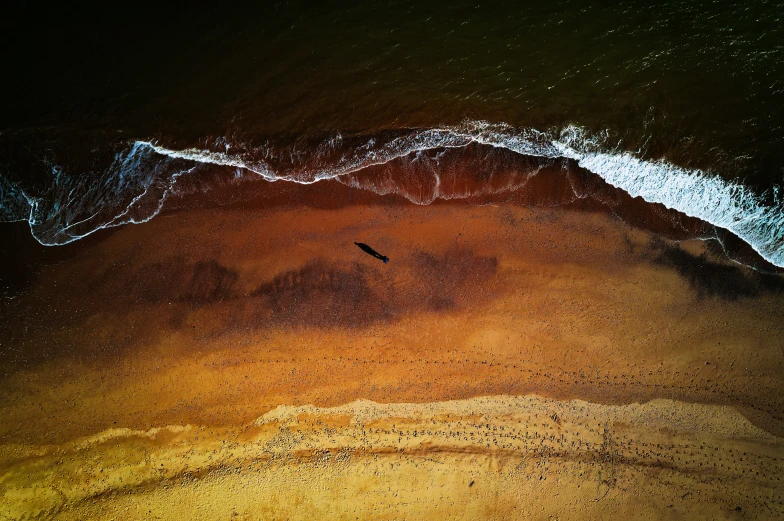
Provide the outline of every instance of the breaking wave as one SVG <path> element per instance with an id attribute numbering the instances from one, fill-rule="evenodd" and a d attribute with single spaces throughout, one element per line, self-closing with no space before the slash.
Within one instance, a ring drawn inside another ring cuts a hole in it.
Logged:
<path id="1" fill-rule="evenodd" d="M 477 191 L 459 190 L 441 183 L 437 171 L 427 188 L 413 193 L 393 183 L 361 183 L 350 176 L 363 169 L 431 151 L 480 145 L 503 149 L 528 157 L 570 160 L 632 196 L 667 207 L 732 232 L 775 266 L 784 267 L 784 208 L 777 188 L 760 195 L 744 185 L 725 180 L 707 171 L 679 167 L 664 160 L 644 160 L 627 151 L 606 147 L 603 136 L 593 136 L 576 126 L 550 132 L 470 120 L 459 126 L 381 132 L 376 135 L 345 137 L 338 134 L 314 144 L 277 147 L 267 144 L 255 147 L 230 142 L 222 138 L 202 148 L 166 147 L 154 141 L 136 141 L 116 156 L 108 170 L 93 175 L 69 176 L 58 166 L 51 166 L 52 185 L 47 191 L 34 195 L 6 180 L 0 171 L 0 221 L 28 220 L 34 237 L 43 245 L 66 244 L 103 228 L 147 221 L 159 213 L 170 195 L 178 193 L 180 180 L 206 166 L 218 166 L 257 174 L 268 181 L 286 181 L 307 184 L 342 177 L 345 184 L 384 193 L 400 193 L 416 204 L 428 204 L 437 199 L 467 198 Z M 510 179 L 487 190 L 515 190 L 523 181 Z"/>

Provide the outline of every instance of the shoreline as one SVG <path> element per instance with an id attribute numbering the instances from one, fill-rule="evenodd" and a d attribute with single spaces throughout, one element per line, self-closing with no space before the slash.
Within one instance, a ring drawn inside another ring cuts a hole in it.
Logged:
<path id="1" fill-rule="evenodd" d="M 577 159 L 569 157 L 542 157 L 520 154 L 508 149 L 474 143 L 455 149 L 425 149 L 422 157 L 413 153 L 336 176 L 306 183 L 284 179 L 271 182 L 258 173 L 229 163 L 225 165 L 212 159 L 198 163 L 166 190 L 163 186 L 146 187 L 162 199 L 135 201 L 119 214 L 131 219 L 129 223 L 102 227 L 118 217 L 110 219 L 97 229 L 79 231 L 78 225 L 73 232 L 87 234 L 79 238 L 71 238 L 59 247 L 80 243 L 94 234 L 133 224 L 137 225 L 173 213 L 201 208 L 256 208 L 290 204 L 333 208 L 361 201 L 377 204 L 516 204 L 526 207 L 557 207 L 612 215 L 631 225 L 673 240 L 716 240 L 718 250 L 738 264 L 766 273 L 784 273 L 784 268 L 775 265 L 758 251 L 759 245 L 741 238 L 737 233 L 658 201 L 650 201 L 640 194 L 633 195 L 594 172 L 581 166 Z M 753 198 L 745 202 L 720 201 L 720 205 L 738 212 L 757 201 Z M 737 218 L 732 223 L 752 222 L 759 219 Z M 701 174 L 696 179 L 708 181 L 708 177 Z M 777 224 L 770 222 L 768 229 L 775 230 Z"/>

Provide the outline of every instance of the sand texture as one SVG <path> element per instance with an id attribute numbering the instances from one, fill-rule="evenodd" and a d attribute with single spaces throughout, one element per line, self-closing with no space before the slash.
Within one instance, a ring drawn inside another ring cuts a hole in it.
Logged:
<path id="1" fill-rule="evenodd" d="M 388 198 L 351 197 L 337 185 L 338 204 L 272 198 L 254 206 L 181 211 L 96 236 L 44 267 L 18 295 L 2 304 L 0 344 L 0 519 L 781 519 L 784 511 L 784 285 L 781 276 L 759 273 L 723 259 L 715 243 L 669 241 L 625 224 L 608 213 L 522 206 L 513 202 L 480 206 L 456 203 L 415 206 Z M 353 245 L 364 241 L 392 260 L 385 265 Z"/>
<path id="2" fill-rule="evenodd" d="M 60 446 L 18 446 L 5 448 L 4 515 L 16 519 L 56 516 L 62 519 L 301 519 L 328 518 L 443 519 L 580 519 L 619 515 L 627 519 L 679 519 L 688 514 L 693 519 L 778 518 L 784 511 L 779 501 L 784 460 L 784 441 L 755 427 L 733 409 L 662 400 L 623 406 L 598 405 L 576 400 L 560 401 L 533 396 L 493 397 L 421 404 L 381 404 L 361 400 L 333 408 L 281 406 L 247 425 L 226 429 L 197 426 L 171 426 L 143 431 L 114 429 Z"/>

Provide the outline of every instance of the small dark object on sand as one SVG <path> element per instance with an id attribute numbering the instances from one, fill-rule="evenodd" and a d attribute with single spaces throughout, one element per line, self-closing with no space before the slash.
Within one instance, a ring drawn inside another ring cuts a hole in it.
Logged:
<path id="1" fill-rule="evenodd" d="M 381 260 L 385 263 L 389 263 L 389 257 L 381 255 L 372 248 L 366 244 L 362 243 L 354 242 L 354 244 L 367 253 Z"/>

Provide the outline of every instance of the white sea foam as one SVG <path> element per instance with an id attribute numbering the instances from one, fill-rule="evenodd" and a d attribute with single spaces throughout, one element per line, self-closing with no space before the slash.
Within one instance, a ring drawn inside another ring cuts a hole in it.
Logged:
<path id="1" fill-rule="evenodd" d="M 80 208 L 81 222 L 62 215 L 69 210 L 54 204 L 45 214 L 40 212 L 40 199 L 30 201 L 30 224 L 37 239 L 44 244 L 64 244 L 105 227 L 148 220 L 159 212 L 178 177 L 192 170 L 193 163 L 213 164 L 254 172 L 270 182 L 280 180 L 308 184 L 349 174 L 419 152 L 445 148 L 457 148 L 478 144 L 505 149 L 528 156 L 571 159 L 617 188 L 651 203 L 657 203 L 730 231 L 745 241 L 769 262 L 784 268 L 784 207 L 774 187 L 773 203 L 765 203 L 765 197 L 740 184 L 723 180 L 709 172 L 679 167 L 664 160 L 643 160 L 628 152 L 614 152 L 603 148 L 602 140 L 573 125 L 556 133 L 470 120 L 461 125 L 401 132 L 393 137 L 370 136 L 364 143 L 347 147 L 343 136 L 337 135 L 327 140 L 310 154 L 290 151 L 286 168 L 273 168 L 270 151 L 234 152 L 241 149 L 226 142 L 220 152 L 193 148 L 176 150 L 148 141 L 135 141 L 129 153 L 117 159 L 111 170 L 124 181 L 112 185 L 115 191 L 133 183 L 127 179 L 147 175 L 144 182 L 136 182 L 137 195 L 119 214 L 99 219 L 92 214 L 100 211 L 101 191 L 91 193 L 94 209 L 88 212 L 84 206 Z M 166 177 L 141 173 L 155 155 L 192 164 L 168 173 Z M 427 204 L 437 198 L 462 197 L 461 193 L 448 193 L 441 190 L 440 179 L 436 179 L 430 193 L 409 197 L 414 203 Z M 71 235 L 72 222 L 82 225 L 96 219 L 95 225 Z M 146 211 L 135 211 L 141 200 L 157 196 L 155 204 L 145 204 Z M 382 183 L 372 188 L 386 194 L 395 189 Z M 521 184 L 509 183 L 510 190 Z"/>
<path id="2" fill-rule="evenodd" d="M 174 157 L 230 166 L 238 166 L 258 173 L 268 179 L 282 179 L 302 183 L 311 183 L 348 174 L 375 165 L 382 164 L 418 151 L 449 147 L 462 147 L 475 143 L 503 148 L 525 155 L 554 158 L 561 157 L 575 160 L 580 166 L 600 176 L 608 183 L 648 202 L 657 203 L 730 231 L 752 246 L 763 258 L 780 267 L 784 267 L 784 208 L 776 192 L 773 205 L 766 205 L 763 197 L 742 185 L 724 180 L 708 172 L 678 167 L 664 160 L 642 160 L 627 152 L 611 153 L 599 151 L 600 143 L 577 127 L 567 127 L 556 136 L 532 129 L 516 129 L 504 124 L 493 124 L 472 120 L 460 126 L 422 130 L 391 140 L 376 148 L 370 144 L 344 156 L 328 167 L 315 171 L 304 169 L 293 175 L 276 175 L 266 166 L 221 154 L 196 150 L 176 151 L 153 145 L 156 152 Z M 455 196 L 435 193 L 432 198 Z"/>
<path id="3" fill-rule="evenodd" d="M 658 203 L 732 232 L 750 245 L 764 258 L 777 266 L 784 267 L 784 211 L 776 193 L 774 206 L 767 206 L 761 197 L 742 185 L 724 180 L 699 170 L 687 170 L 662 161 L 643 161 L 627 153 L 616 155 L 601 153 L 591 153 L 577 159 L 580 166 L 599 175 L 610 184 L 646 201 Z"/>

